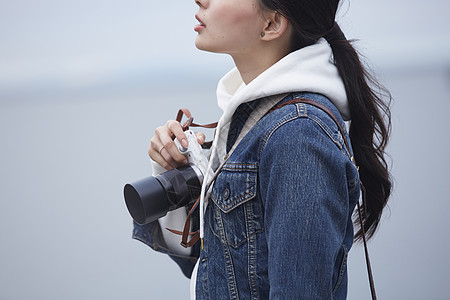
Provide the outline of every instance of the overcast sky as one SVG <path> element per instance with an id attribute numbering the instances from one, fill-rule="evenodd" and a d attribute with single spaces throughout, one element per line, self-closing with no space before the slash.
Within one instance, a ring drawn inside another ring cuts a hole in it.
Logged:
<path id="1" fill-rule="evenodd" d="M 231 60 L 225 56 L 199 52 L 194 46 L 195 33 L 192 28 L 196 22 L 194 18 L 197 7 L 193 1 L 105 0 L 43 0 L 39 1 L 19 0 L 12 1 L 0 0 L 0 89 L 21 88 L 25 86 L 48 85 L 67 87 L 93 85 L 111 80 L 118 77 L 125 77 L 144 72 L 155 73 L 162 67 L 170 69 L 191 69 L 195 67 L 198 72 L 225 72 L 231 65 Z M 375 0 L 343 1 L 338 20 L 349 38 L 361 39 L 358 45 L 376 66 L 395 68 L 411 65 L 431 65 L 450 64 L 450 40 L 448 32 L 450 25 L 450 2 L 446 0 L 416 1 L 396 0 Z"/>

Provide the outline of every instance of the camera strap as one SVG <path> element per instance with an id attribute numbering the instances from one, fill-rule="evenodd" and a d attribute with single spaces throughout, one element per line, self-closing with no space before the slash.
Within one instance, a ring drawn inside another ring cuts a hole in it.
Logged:
<path id="1" fill-rule="evenodd" d="M 200 196 L 189 211 L 186 219 L 184 227 L 182 231 L 166 228 L 169 231 L 175 234 L 182 236 L 182 240 L 180 244 L 186 248 L 191 247 L 196 244 L 199 239 L 200 235 L 199 230 L 192 232 L 190 231 L 191 225 L 191 220 L 192 214 L 196 209 L 199 206 Z M 188 108 L 183 108 L 178 111 L 176 119 L 181 124 L 184 115 L 187 119 L 182 125 L 183 131 L 189 130 L 190 127 L 200 127 L 210 129 L 217 128 L 218 122 L 211 123 L 202 125 L 193 122 L 194 118 Z M 202 143 L 202 149 L 209 149 L 212 145 L 212 141 Z M 189 236 L 192 238 L 188 241 Z"/>
<path id="2" fill-rule="evenodd" d="M 221 170 L 232 153 L 236 148 L 240 142 L 259 120 L 263 117 L 278 103 L 289 94 L 281 94 L 264 98 L 259 101 L 259 105 L 253 110 L 243 127 L 236 141 L 231 149 L 227 154 L 224 160 L 216 170 L 206 189 L 208 191 L 215 181 Z M 199 205 L 200 197 L 199 197 L 191 208 L 188 213 L 183 231 L 180 231 L 167 228 L 170 232 L 183 236 L 180 244 L 184 247 L 192 247 L 199 240 L 200 234 L 199 230 L 192 232 L 190 231 L 191 219 L 193 213 Z M 194 124 L 192 115 L 188 109 L 179 109 L 176 120 L 181 123 L 184 114 L 188 119 L 183 125 L 182 123 L 183 130 L 188 130 L 190 126 L 195 127 L 212 128 L 216 128 L 218 123 L 212 123 L 204 125 Z M 201 147 L 206 148 L 210 148 L 213 142 L 205 142 L 204 144 L 208 143 L 207 147 Z M 192 238 L 188 241 L 189 235 Z M 201 244 L 203 249 L 203 240 Z"/>
<path id="3" fill-rule="evenodd" d="M 186 108 L 182 108 L 181 110 L 180 108 L 177 114 L 176 121 L 180 122 L 181 124 L 181 121 L 184 115 L 188 118 L 187 119 L 182 126 L 183 131 L 185 131 L 189 129 L 189 127 L 200 127 L 209 129 L 216 128 L 218 124 L 218 122 L 202 125 L 194 123 L 193 121 L 194 119 L 190 111 Z M 212 146 L 212 142 L 213 141 L 203 142 L 202 147 L 204 149 L 208 149 Z"/>

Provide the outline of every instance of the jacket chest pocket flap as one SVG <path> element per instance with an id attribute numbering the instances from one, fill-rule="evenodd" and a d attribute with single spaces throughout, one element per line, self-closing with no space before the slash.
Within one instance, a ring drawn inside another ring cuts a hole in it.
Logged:
<path id="1" fill-rule="evenodd" d="M 214 185 L 211 197 L 212 199 L 224 213 L 228 213 L 236 207 L 248 201 L 256 196 L 257 184 L 257 166 L 247 166 L 245 168 L 232 167 L 225 165 L 218 177 Z"/>
<path id="2" fill-rule="evenodd" d="M 220 237 L 222 241 L 234 247 L 237 247 L 244 242 L 251 236 L 257 232 L 262 230 L 262 212 L 260 203 L 256 199 L 252 201 L 256 196 L 257 192 L 257 175 L 258 171 L 257 166 L 249 165 L 225 165 L 217 179 L 214 185 L 211 197 L 216 206 L 212 228 L 216 236 Z"/>

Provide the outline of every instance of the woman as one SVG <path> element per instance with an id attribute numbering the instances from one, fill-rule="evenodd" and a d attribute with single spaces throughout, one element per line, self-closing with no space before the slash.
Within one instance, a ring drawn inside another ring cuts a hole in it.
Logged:
<path id="1" fill-rule="evenodd" d="M 156 250 L 170 255 L 191 280 L 191 296 L 198 299 L 345 299 L 347 291 L 346 258 L 354 239 L 360 239 L 363 234 L 361 227 L 354 236 L 352 215 L 360 194 L 360 179 L 366 190 L 365 212 L 362 225 L 368 237 L 373 236 L 390 193 L 391 183 L 384 156 L 390 125 L 389 109 L 372 87 L 377 87 L 360 62 L 357 54 L 335 21 L 339 0 L 198 0 L 196 47 L 201 50 L 229 54 L 237 66 L 220 80 L 217 91 L 218 103 L 223 112 L 216 131 L 209 162 L 214 171 L 224 163 L 211 189 L 207 190 L 205 181 L 199 211 L 201 244 L 187 249 L 178 246 L 179 238 L 163 228 L 182 228 L 186 214 L 184 207 L 157 221 L 143 226 L 135 224 L 134 237 L 145 242 Z M 169 120 L 166 125 L 159 127 L 151 141 L 149 154 L 155 165 L 155 173 L 188 163 L 172 141 L 175 137 L 186 147 L 188 142 L 180 124 Z M 324 110 L 309 104 L 294 102 L 300 98 L 314 101 L 330 110 L 341 124 L 346 120 L 351 120 L 349 135 L 353 148 L 344 146 L 347 133 L 341 134 L 337 125 Z M 277 108 L 255 117 L 261 105 L 281 104 Z M 248 134 L 238 138 L 244 127 Z M 203 143 L 204 135 L 198 134 L 199 143 Z M 354 155 L 358 169 L 353 162 Z"/>

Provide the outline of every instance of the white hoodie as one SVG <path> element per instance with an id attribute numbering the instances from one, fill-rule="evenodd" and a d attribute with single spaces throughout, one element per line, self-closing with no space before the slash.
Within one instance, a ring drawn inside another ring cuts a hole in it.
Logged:
<path id="1" fill-rule="evenodd" d="M 333 62 L 332 50 L 326 40 L 322 38 L 315 44 L 290 53 L 261 74 L 247 85 L 245 85 L 237 69 L 233 69 L 224 76 L 219 82 L 217 90 L 217 99 L 219 107 L 223 110 L 223 114 L 218 123 L 209 162 L 211 168 L 216 169 L 223 161 L 226 154 L 226 141 L 232 116 L 239 105 L 256 99 L 279 94 L 295 92 L 312 92 L 324 95 L 337 107 L 344 120 L 350 120 L 350 114 L 344 85 Z M 202 195 L 200 203 L 200 237 L 203 238 L 204 230 L 204 222 L 203 215 L 207 205 L 208 194 L 205 198 L 205 187 L 211 182 L 205 177 L 202 188 Z M 174 211 L 173 217 L 170 213 L 159 221 L 165 224 L 170 223 L 180 216 L 180 212 Z M 195 287 L 197 264 L 191 278 L 191 299 L 195 299 Z M 178 244 L 180 253 L 189 254 L 179 244 L 179 237 L 176 235 L 174 245 Z M 163 230 L 165 239 L 174 239 L 172 235 Z"/>
<path id="2" fill-rule="evenodd" d="M 219 107 L 223 110 L 223 114 L 219 121 L 213 143 L 209 165 L 214 169 L 223 161 L 226 154 L 226 141 L 232 116 L 239 105 L 256 99 L 279 94 L 294 92 L 312 92 L 324 95 L 337 107 L 344 120 L 350 120 L 350 114 L 344 85 L 333 62 L 333 56 L 331 48 L 326 40 L 322 38 L 315 44 L 290 53 L 261 74 L 247 85 L 245 85 L 237 69 L 233 69 L 224 76 L 219 82 L 217 90 L 217 99 Z M 200 204 L 200 237 L 203 238 L 203 214 L 207 204 L 207 197 L 202 197 Z M 204 189 L 210 182 L 206 177 L 203 183 L 202 196 L 206 195 Z"/>

